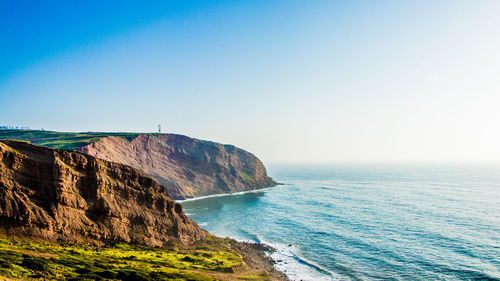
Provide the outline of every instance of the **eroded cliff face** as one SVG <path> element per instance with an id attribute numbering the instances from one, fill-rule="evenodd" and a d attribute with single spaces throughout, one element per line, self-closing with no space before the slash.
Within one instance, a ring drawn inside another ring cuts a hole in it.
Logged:
<path id="1" fill-rule="evenodd" d="M 277 183 L 267 176 L 265 167 L 259 159 L 250 153 L 230 145 L 224 145 L 212 142 L 199 140 L 180 135 L 164 134 L 162 135 L 140 135 L 131 141 L 120 137 L 112 136 L 103 138 L 98 141 L 79 148 L 78 151 L 109 161 L 125 164 L 141 170 L 158 180 L 168 191 L 171 196 L 176 199 L 182 199 L 217 194 L 251 190 L 273 186 Z"/>
<path id="2" fill-rule="evenodd" d="M 182 206 L 173 200 L 159 183 L 142 172 L 128 166 L 99 159 L 80 153 L 39 147 L 23 142 L 2 140 L 0 146 L 0 232 L 8 235 L 36 237 L 47 240 L 96 241 L 112 241 L 142 244 L 152 246 L 162 246 L 170 240 L 187 244 L 206 238 L 207 233 L 183 213 Z"/>

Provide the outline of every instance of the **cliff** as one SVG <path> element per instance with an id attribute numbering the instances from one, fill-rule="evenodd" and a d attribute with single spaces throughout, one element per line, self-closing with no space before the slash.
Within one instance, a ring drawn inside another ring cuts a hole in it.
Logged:
<path id="1" fill-rule="evenodd" d="M 94 241 L 110 241 L 134 243 L 152 246 L 162 246 L 171 242 L 186 244 L 205 239 L 208 234 L 183 213 L 182 206 L 174 201 L 159 183 L 142 172 L 123 164 L 113 163 L 80 153 L 76 152 L 45 148 L 23 142 L 3 140 L 0 145 L 0 232 L 10 237 L 17 236 L 38 238 L 47 240 Z"/>
<path id="2" fill-rule="evenodd" d="M 182 199 L 209 195 L 251 190 L 273 186 L 277 184 L 266 174 L 266 169 L 260 160 L 252 154 L 233 146 L 195 139 L 180 135 L 164 134 L 160 135 L 140 135 L 130 141 L 122 137 L 116 136 L 109 136 L 79 148 L 77 151 L 109 161 L 125 164 L 141 170 L 155 178 L 161 184 L 166 187 L 170 195 L 176 199 Z"/>
<path id="3" fill-rule="evenodd" d="M 175 199 L 182 199 L 210 195 L 252 190 L 274 186 L 277 183 L 267 176 L 265 167 L 260 160 L 251 153 L 233 146 L 195 139 L 180 135 L 170 134 L 107 133 L 67 133 L 46 131 L 22 130 L 0 131 L 0 139 L 12 139 L 23 140 L 47 147 L 78 151 L 109 161 L 128 165 L 141 170 L 154 178 L 167 188 L 170 195 Z"/>

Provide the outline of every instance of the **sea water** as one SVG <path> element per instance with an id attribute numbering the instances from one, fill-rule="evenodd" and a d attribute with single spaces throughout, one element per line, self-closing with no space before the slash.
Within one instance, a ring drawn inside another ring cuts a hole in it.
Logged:
<path id="1" fill-rule="evenodd" d="M 199 225 L 215 235 L 269 244 L 279 250 L 271 255 L 277 262 L 276 267 L 284 272 L 293 280 L 500 280 L 500 166 L 454 166 L 448 165 L 420 166 L 412 165 L 390 166 L 323 166 L 273 165 L 268 170 L 269 174 L 282 185 L 259 191 L 183 201 L 184 209 Z"/>

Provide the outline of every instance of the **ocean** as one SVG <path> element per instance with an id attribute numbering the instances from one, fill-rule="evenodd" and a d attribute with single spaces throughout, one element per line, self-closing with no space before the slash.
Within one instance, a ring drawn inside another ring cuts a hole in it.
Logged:
<path id="1" fill-rule="evenodd" d="M 272 165 L 268 167 L 268 174 L 282 185 L 264 190 L 183 201 L 184 211 L 202 227 L 215 235 L 234 238 L 238 240 L 266 243 L 278 249 L 272 256 L 277 262 L 276 267 L 284 272 L 293 280 L 500 280 L 500 166 L 404 165 L 317 165 Z"/>

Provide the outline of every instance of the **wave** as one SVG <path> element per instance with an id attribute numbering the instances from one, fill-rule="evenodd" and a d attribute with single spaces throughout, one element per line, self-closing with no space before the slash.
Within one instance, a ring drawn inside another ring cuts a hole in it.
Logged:
<path id="1" fill-rule="evenodd" d="M 327 281 L 335 279 L 335 274 L 327 269 L 301 256 L 297 252 L 299 251 L 293 246 L 288 246 L 270 243 L 261 242 L 272 247 L 277 250 L 269 255 L 275 262 L 275 268 L 283 272 L 292 280 L 310 280 Z"/>
<path id="2" fill-rule="evenodd" d="M 276 269 L 284 273 L 291 280 L 307 280 L 328 281 L 336 279 L 334 273 L 303 257 L 298 254 L 299 250 L 291 245 L 285 245 L 277 243 L 271 243 L 263 240 L 259 235 L 242 230 L 240 230 L 248 239 L 238 240 L 241 242 L 254 242 L 263 244 L 275 249 L 275 252 L 269 253 L 270 258 L 274 260 Z"/>
<path id="3" fill-rule="evenodd" d="M 242 229 L 239 229 L 239 232 L 243 233 L 243 237 L 244 236 L 250 239 L 248 240 L 242 240 L 240 241 L 252 242 L 259 243 L 263 243 L 257 234 L 251 233 Z"/>
<path id="4" fill-rule="evenodd" d="M 182 203 L 187 202 L 200 200 L 209 198 L 220 197 L 233 196 L 246 194 L 251 193 L 255 193 L 264 191 L 269 189 L 273 187 L 267 187 L 265 188 L 257 189 L 253 190 L 243 191 L 231 193 L 216 194 L 191 198 L 180 200 L 176 200 L 177 202 Z"/>

